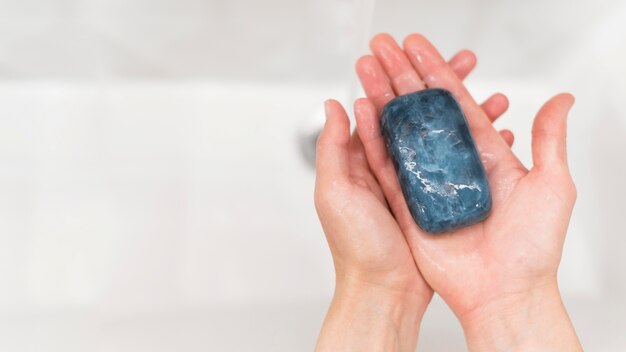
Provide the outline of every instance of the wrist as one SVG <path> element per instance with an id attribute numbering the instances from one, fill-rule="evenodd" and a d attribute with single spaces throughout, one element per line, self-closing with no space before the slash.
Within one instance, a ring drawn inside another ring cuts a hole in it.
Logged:
<path id="1" fill-rule="evenodd" d="M 582 350 L 573 327 L 570 321 L 562 301 L 556 280 L 543 286 L 519 292 L 502 295 L 460 317 L 469 349 L 471 351 L 491 351 L 495 350 L 518 351 L 540 350 L 545 351 L 573 351 Z"/>
<path id="2" fill-rule="evenodd" d="M 317 351 L 333 350 L 352 351 L 415 351 L 421 319 L 429 301 L 417 292 L 398 290 L 362 281 L 353 277 L 343 277 L 338 279 L 334 296 L 322 329 L 317 347 Z"/>

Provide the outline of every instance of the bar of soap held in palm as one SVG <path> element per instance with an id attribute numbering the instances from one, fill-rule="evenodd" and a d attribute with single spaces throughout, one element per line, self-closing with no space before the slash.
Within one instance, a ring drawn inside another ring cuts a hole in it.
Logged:
<path id="1" fill-rule="evenodd" d="M 464 115 L 457 101 L 449 91 L 442 89 L 429 89 L 395 98 L 384 107 L 381 120 L 381 126 L 389 154 L 395 166 L 402 191 L 412 216 L 418 226 L 429 233 L 441 233 L 478 223 L 487 217 L 491 208 L 491 195 L 485 171 L 476 148 Z"/>

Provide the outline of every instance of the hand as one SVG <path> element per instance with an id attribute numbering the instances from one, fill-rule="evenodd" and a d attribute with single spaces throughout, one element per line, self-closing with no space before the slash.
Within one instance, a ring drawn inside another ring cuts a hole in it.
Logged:
<path id="1" fill-rule="evenodd" d="M 360 140 L 356 135 L 351 138 L 348 116 L 339 103 L 331 100 L 325 103 L 327 119 L 324 129 L 317 142 L 315 205 L 333 256 L 336 274 L 336 291 L 318 342 L 317 351 L 408 350 L 415 349 L 421 316 L 432 296 L 432 291 L 420 275 L 405 239 L 397 223 L 388 209 L 382 192 L 369 169 Z"/>
<path id="2" fill-rule="evenodd" d="M 576 191 L 568 170 L 566 155 L 566 116 L 574 101 L 570 94 L 560 94 L 548 101 L 538 113 L 533 125 L 533 167 L 528 171 L 511 151 L 512 136 L 511 132 L 498 133 L 491 124 L 494 116 L 490 112 L 494 107 L 478 105 L 438 52 L 424 37 L 414 34 L 405 39 L 403 51 L 389 35 L 379 35 L 372 40 L 371 47 L 375 57 L 365 56 L 357 62 L 357 71 L 369 99 L 359 100 L 356 105 L 357 128 L 368 162 L 380 185 L 425 280 L 446 302 L 461 321 L 470 350 L 579 350 L 580 346 L 560 299 L 556 277 L 567 227 L 576 196 Z M 427 88 L 445 88 L 455 95 L 465 113 L 473 136 L 487 172 L 493 198 L 493 206 L 490 216 L 481 223 L 445 234 L 433 235 L 425 233 L 417 227 L 409 212 L 402 194 L 392 162 L 389 158 L 381 135 L 379 119 L 381 108 L 395 96 Z"/>
<path id="3" fill-rule="evenodd" d="M 326 106 L 327 121 L 318 141 L 315 204 L 334 259 L 337 280 L 335 294 L 318 343 L 318 350 L 393 350 L 392 346 L 400 350 L 415 350 L 421 318 L 433 293 L 420 274 L 403 233 L 389 210 L 382 191 L 368 165 L 362 143 L 357 133 L 350 137 L 349 121 L 345 111 L 337 101 L 327 101 Z M 476 58 L 470 51 L 462 51 L 449 62 L 449 67 L 460 78 L 466 77 L 475 65 Z M 494 117 L 506 111 L 506 98 L 497 95 L 488 105 Z"/>

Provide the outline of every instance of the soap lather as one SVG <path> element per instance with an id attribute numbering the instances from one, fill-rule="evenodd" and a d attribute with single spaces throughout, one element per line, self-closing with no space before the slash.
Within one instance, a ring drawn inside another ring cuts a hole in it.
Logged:
<path id="1" fill-rule="evenodd" d="M 447 232 L 480 222 L 488 216 L 492 203 L 487 177 L 464 115 L 457 101 L 449 91 L 442 89 L 428 89 L 395 98 L 384 107 L 381 122 L 382 132 L 386 142 L 388 151 L 395 166 L 402 191 L 411 214 L 417 225 L 424 230 L 431 233 Z"/>

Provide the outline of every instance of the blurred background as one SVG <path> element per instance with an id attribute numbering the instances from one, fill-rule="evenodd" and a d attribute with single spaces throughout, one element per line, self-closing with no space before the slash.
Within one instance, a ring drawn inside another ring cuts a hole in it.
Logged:
<path id="1" fill-rule="evenodd" d="M 480 63 L 466 83 L 480 102 L 497 90 L 508 95 L 512 108 L 497 124 L 516 132 L 515 152 L 530 166 L 530 128 L 533 116 L 546 99 L 562 90 L 574 93 L 578 99 L 569 121 L 569 157 L 579 193 L 558 278 L 569 312 L 585 348 L 596 351 L 626 351 L 626 276 L 626 232 L 623 228 L 626 169 L 626 2 L 618 0 L 530 0 L 526 1 L 464 0 L 415 1 L 403 0 L 0 0 L 0 351 L 312 351 L 333 290 L 334 279 L 331 258 L 313 207 L 312 141 L 321 123 L 321 103 L 332 96 L 349 105 L 360 94 L 353 68 L 355 58 L 366 52 L 369 36 L 386 31 L 400 39 L 412 32 L 424 33 L 449 57 L 464 47 L 476 51 Z M 465 350 L 461 327 L 442 301 L 436 296 L 424 319 L 419 348 L 434 351 Z"/>

